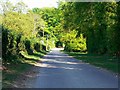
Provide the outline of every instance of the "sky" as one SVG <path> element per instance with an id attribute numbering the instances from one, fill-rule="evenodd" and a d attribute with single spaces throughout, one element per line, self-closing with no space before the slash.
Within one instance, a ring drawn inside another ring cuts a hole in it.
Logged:
<path id="1" fill-rule="evenodd" d="M 36 7 L 40 8 L 45 7 L 57 7 L 57 1 L 59 0 L 8 0 L 14 4 L 20 1 L 24 2 L 28 7 L 29 8 L 31 9 Z"/>

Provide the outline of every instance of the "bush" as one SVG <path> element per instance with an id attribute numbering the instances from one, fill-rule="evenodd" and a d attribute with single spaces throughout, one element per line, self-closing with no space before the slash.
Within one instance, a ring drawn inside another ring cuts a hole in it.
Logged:
<path id="1" fill-rule="evenodd" d="M 38 52 L 40 52 L 40 44 L 39 43 L 35 43 L 34 45 L 34 49 Z"/>
<path id="2" fill-rule="evenodd" d="M 28 40 L 26 40 L 25 43 L 25 49 L 26 49 L 28 54 L 30 55 L 33 54 L 33 50 L 31 48 L 31 42 Z"/>
<path id="3" fill-rule="evenodd" d="M 71 52 L 71 51 L 76 52 L 83 52 L 87 50 L 86 45 L 86 39 L 82 37 L 84 36 L 81 34 L 80 37 L 71 39 L 70 41 L 65 44 L 65 50 Z"/>

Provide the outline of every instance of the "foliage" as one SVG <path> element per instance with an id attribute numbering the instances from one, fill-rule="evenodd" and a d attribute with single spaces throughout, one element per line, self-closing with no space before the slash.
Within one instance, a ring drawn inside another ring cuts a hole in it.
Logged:
<path id="1" fill-rule="evenodd" d="M 86 46 L 89 54 L 90 53 L 104 54 L 108 53 L 114 55 L 118 55 L 120 50 L 119 48 L 120 44 L 118 38 L 119 40 L 119 34 L 120 36 L 119 29 L 120 31 L 119 27 L 118 22 L 119 24 L 119 3 L 113 2 L 107 2 L 109 3 L 101 2 L 91 2 L 93 3 L 85 2 L 65 2 L 67 3 L 62 3 L 59 7 L 62 13 L 62 17 L 63 17 L 62 21 L 61 21 L 63 29 L 64 29 L 64 33 L 69 33 L 74 30 L 79 31 L 77 32 L 77 36 L 76 38 L 83 34 L 84 38 L 86 38 Z M 72 46 L 74 49 L 76 44 L 72 45 L 71 43 L 68 47 L 70 47 Z M 72 41 L 71 37 L 70 39 L 69 37 L 70 41 Z"/>
<path id="2" fill-rule="evenodd" d="M 8 9 L 7 10 L 7 13 L 6 10 L 2 16 L 1 14 L 2 19 L 3 19 L 1 24 L 2 28 L 2 51 L 3 59 L 5 63 L 8 62 L 17 62 L 17 56 L 18 57 L 22 56 L 20 52 L 22 51 L 29 54 L 30 55 L 34 53 L 36 51 L 45 51 L 46 49 L 46 41 L 47 43 L 46 37 L 43 36 L 45 35 L 40 35 L 40 31 L 43 31 L 45 28 L 45 23 L 43 19 L 42 19 L 40 15 L 37 15 L 32 12 L 33 11 L 28 10 L 26 14 L 23 10 L 24 9 L 25 5 L 23 2 L 20 2 L 16 5 L 20 5 L 18 6 L 20 7 L 16 6 L 16 8 L 17 9 Z M 2 4 L 6 4 L 2 6 L 6 6 L 7 9 L 8 8 L 9 4 L 4 3 Z M 41 43 L 40 40 L 42 40 L 43 37 L 44 39 L 44 43 Z M 11 57 L 16 57 L 16 58 L 16 59 L 10 58 Z M 11 6 L 10 7 L 14 7 L 15 8 L 15 6 Z M 19 8 L 21 7 L 23 7 L 23 8 Z"/>
<path id="3" fill-rule="evenodd" d="M 120 56 L 120 41 L 119 43 L 120 37 L 120 2 L 90 2 L 92 3 L 86 2 L 61 2 L 63 1 L 58 2 L 58 8 L 33 8 L 32 10 L 28 10 L 27 6 L 22 2 L 19 2 L 15 5 L 8 1 L 9 0 L 5 1 L 1 0 L 0 3 L 2 7 L 2 12 L 0 15 L 0 29 L 2 26 L 2 52 L 3 64 L 4 64 L 10 67 L 14 65 L 16 68 L 16 63 L 19 69 L 21 73 L 22 67 L 27 68 L 29 65 L 24 64 L 20 62 L 24 62 L 19 58 L 25 58 L 25 62 L 29 63 L 29 64 L 33 62 L 34 59 L 36 61 L 40 59 L 40 56 L 43 56 L 43 52 L 45 55 L 45 51 L 50 50 L 50 49 L 55 47 L 55 43 L 57 47 L 65 45 L 64 50 L 67 51 L 74 53 L 77 58 L 95 65 L 107 68 L 112 70 L 116 72 L 117 71 L 116 67 L 117 67 L 116 63 L 118 60 L 113 57 L 111 59 L 110 57 L 106 58 L 105 56 L 95 56 L 95 54 L 109 54 L 113 55 Z M 77 54 L 80 52 L 86 52 L 90 53 L 85 55 Z M 93 53 L 94 56 L 88 55 L 92 53 Z M 17 69 L 13 67 L 11 68 L 14 68 L 16 72 L 18 70 Z"/>
<path id="4" fill-rule="evenodd" d="M 77 51 L 84 52 L 88 51 L 88 53 L 106 54 L 106 53 L 114 55 L 119 55 L 120 53 L 120 45 L 119 38 L 120 34 L 119 23 L 119 16 L 120 6 L 119 2 L 111 2 L 107 3 L 101 2 L 92 3 L 86 2 L 61 2 L 57 3 L 59 4 L 58 8 L 34 8 L 31 10 L 27 10 L 27 6 L 22 2 L 17 3 L 14 7 L 12 3 L 11 4 L 8 0 L 7 2 L 2 2 L 3 12 L 3 14 L 1 15 L 3 23 L 1 23 L 3 36 L 2 35 L 3 43 L 3 58 L 6 58 L 6 56 L 15 55 L 19 55 L 21 50 L 22 51 L 29 53 L 27 54 L 32 54 L 36 51 L 42 51 L 49 50 L 54 47 L 55 47 L 55 43 L 59 42 L 62 44 L 64 43 L 66 52 L 67 51 L 72 51 L 76 52 Z"/>
<path id="5" fill-rule="evenodd" d="M 86 51 L 86 40 L 87 39 L 83 38 L 83 34 L 79 35 L 81 36 L 76 38 L 77 33 L 74 29 L 74 31 L 72 31 L 68 33 L 63 37 L 62 41 L 64 41 L 65 45 L 65 50 L 68 51 L 78 51 L 76 52 L 80 51 L 83 52 L 81 51 Z"/>

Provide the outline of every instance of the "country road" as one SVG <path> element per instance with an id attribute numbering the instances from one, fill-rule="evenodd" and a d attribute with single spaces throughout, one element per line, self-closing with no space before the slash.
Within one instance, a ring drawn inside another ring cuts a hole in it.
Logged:
<path id="1" fill-rule="evenodd" d="M 79 60 L 77 60 L 69 56 L 68 55 L 61 52 L 60 53 L 60 49 L 53 49 L 51 52 L 44 56 L 42 60 L 43 62 L 38 70 L 38 75 L 32 78 L 27 79 L 26 82 L 26 87 L 33 88 L 117 88 L 118 86 L 118 78 L 112 73 L 108 71 L 104 70 L 83 62 Z"/>

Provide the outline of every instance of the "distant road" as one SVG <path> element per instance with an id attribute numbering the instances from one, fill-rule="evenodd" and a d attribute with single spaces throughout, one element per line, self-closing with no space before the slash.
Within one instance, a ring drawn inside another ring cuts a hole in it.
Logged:
<path id="1" fill-rule="evenodd" d="M 60 53 L 60 49 L 56 49 L 58 48 L 54 49 L 48 54 L 44 56 L 42 60 L 43 62 L 44 63 L 40 64 L 40 68 L 38 70 L 39 72 L 37 76 L 33 78 L 29 78 L 26 82 L 26 87 L 39 88 L 117 88 L 118 86 L 118 81 L 117 77 L 110 72 L 98 68 L 93 66 L 86 63 L 84 63 L 79 60 L 77 60 L 69 56 L 68 55 L 61 52 Z"/>

